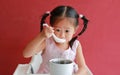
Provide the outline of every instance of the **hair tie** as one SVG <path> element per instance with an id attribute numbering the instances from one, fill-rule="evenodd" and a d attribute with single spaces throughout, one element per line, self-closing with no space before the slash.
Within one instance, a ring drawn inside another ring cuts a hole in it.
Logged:
<path id="1" fill-rule="evenodd" d="M 46 11 L 46 14 L 50 14 L 50 11 Z"/>
<path id="2" fill-rule="evenodd" d="M 82 18 L 85 16 L 83 14 L 79 14 L 79 17 Z"/>

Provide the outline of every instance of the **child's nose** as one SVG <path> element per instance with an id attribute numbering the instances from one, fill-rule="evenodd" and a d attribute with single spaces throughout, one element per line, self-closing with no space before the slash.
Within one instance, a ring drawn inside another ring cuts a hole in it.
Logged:
<path id="1" fill-rule="evenodd" d="M 61 36 L 60 34 L 61 38 L 65 38 L 65 33 L 63 32 L 61 32 Z"/>

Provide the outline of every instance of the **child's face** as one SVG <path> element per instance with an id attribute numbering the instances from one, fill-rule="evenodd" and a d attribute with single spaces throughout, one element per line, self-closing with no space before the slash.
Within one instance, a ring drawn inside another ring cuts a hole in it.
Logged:
<path id="1" fill-rule="evenodd" d="M 76 29 L 75 28 L 74 24 L 69 20 L 66 18 L 61 20 L 53 26 L 54 28 L 55 35 L 60 38 L 62 38 L 66 39 L 66 42 L 68 42 L 72 39 L 73 35 L 74 34 Z"/>

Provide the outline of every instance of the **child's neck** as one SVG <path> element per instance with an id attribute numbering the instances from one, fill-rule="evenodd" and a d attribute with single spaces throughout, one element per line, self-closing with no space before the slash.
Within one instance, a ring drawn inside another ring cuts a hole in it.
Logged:
<path id="1" fill-rule="evenodd" d="M 56 43 L 56 44 L 59 48 L 63 50 L 67 50 L 69 47 L 69 43 L 65 43 L 59 44 L 61 43 Z"/>

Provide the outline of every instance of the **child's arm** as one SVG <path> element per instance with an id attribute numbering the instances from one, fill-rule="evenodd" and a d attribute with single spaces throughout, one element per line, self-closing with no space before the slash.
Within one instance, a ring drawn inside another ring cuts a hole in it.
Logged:
<path id="1" fill-rule="evenodd" d="M 44 50 L 45 46 L 45 39 L 46 39 L 44 35 L 43 37 L 43 33 L 39 33 L 30 43 L 26 46 L 23 52 L 23 56 L 26 58 L 30 57 L 43 50 Z"/>
<path id="2" fill-rule="evenodd" d="M 46 38 L 47 38 L 51 37 L 53 32 L 54 32 L 53 28 L 49 26 L 50 27 L 44 27 L 43 31 L 36 36 L 26 47 L 23 52 L 23 56 L 26 58 L 30 57 L 36 54 L 36 53 L 40 53 L 39 52 L 44 50 L 45 49 L 46 41 L 45 42 Z"/>
<path id="3" fill-rule="evenodd" d="M 78 63 L 78 68 L 79 68 L 76 74 L 74 75 L 94 75 L 92 73 L 87 66 L 85 62 L 85 60 L 82 52 L 82 48 L 80 44 L 79 43 L 76 54 L 76 60 L 75 58 L 77 65 Z"/>

